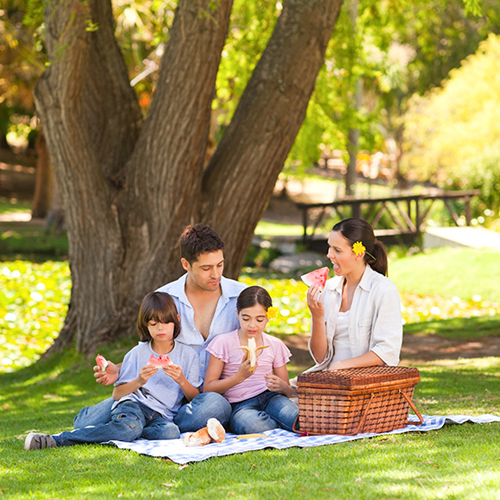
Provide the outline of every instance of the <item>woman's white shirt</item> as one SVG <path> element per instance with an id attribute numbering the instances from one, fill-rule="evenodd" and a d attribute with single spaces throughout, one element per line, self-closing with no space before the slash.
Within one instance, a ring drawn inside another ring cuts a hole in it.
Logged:
<path id="1" fill-rule="evenodd" d="M 349 311 L 345 312 L 339 312 L 337 318 L 335 335 L 333 340 L 334 344 L 334 357 L 330 364 L 329 369 L 336 362 L 351 358 L 352 357 L 350 340 L 349 335 Z"/>
<path id="2" fill-rule="evenodd" d="M 355 291 L 349 313 L 348 333 L 351 351 L 351 357 L 356 357 L 371 351 L 378 355 L 386 365 L 398 366 L 402 342 L 402 323 L 400 297 L 397 288 L 388 278 L 377 272 L 367 265 L 361 280 Z M 338 276 L 327 281 L 323 294 L 323 302 L 325 309 L 325 324 L 327 340 L 327 352 L 322 362 L 318 362 L 309 348 L 316 365 L 306 371 L 318 371 L 327 370 L 333 362 L 335 354 L 334 341 L 337 331 L 337 323 L 342 297 L 342 292 L 344 277 Z"/>

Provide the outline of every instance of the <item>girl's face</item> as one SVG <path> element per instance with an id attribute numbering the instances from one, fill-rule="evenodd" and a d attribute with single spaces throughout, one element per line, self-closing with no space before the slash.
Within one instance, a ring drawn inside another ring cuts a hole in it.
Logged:
<path id="1" fill-rule="evenodd" d="M 328 241 L 329 248 L 327 256 L 332 262 L 335 275 L 340 276 L 345 276 L 352 271 L 358 271 L 365 266 L 364 259 L 363 261 L 364 254 L 357 255 L 353 252 L 351 243 L 338 231 L 332 231 L 329 236 Z"/>
<path id="2" fill-rule="evenodd" d="M 150 320 L 147 324 L 148 330 L 154 342 L 159 343 L 172 343 L 174 334 L 175 326 L 174 322 L 163 323 L 155 320 Z"/>
<path id="3" fill-rule="evenodd" d="M 243 334 L 248 338 L 254 338 L 260 336 L 265 329 L 268 322 L 267 315 L 267 311 L 265 307 L 259 304 L 254 305 L 254 306 L 242 309 L 238 314 L 240 324 L 240 328 Z"/>

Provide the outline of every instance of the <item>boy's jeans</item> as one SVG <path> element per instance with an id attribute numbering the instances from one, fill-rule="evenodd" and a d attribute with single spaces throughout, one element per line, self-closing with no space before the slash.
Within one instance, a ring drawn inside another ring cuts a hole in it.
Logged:
<path id="1" fill-rule="evenodd" d="M 174 421 L 182 433 L 187 432 L 194 432 L 206 426 L 209 418 L 216 418 L 224 427 L 228 424 L 232 409 L 230 404 L 222 395 L 211 392 L 199 394 L 190 402 L 181 406 Z M 114 402 L 114 398 L 109 398 L 94 406 L 83 408 L 74 419 L 74 428 L 78 429 L 89 426 L 95 426 L 108 423 L 111 417 L 111 408 Z"/>
<path id="2" fill-rule="evenodd" d="M 54 437 L 58 446 L 69 446 L 84 443 L 100 443 L 112 440 L 117 440 L 130 442 L 140 438 L 152 440 L 178 439 L 180 435 L 178 427 L 171 421 L 167 420 L 158 413 L 142 404 L 131 401 L 122 401 L 111 412 L 111 421 L 93 426 L 82 428 L 69 432 L 64 432 Z"/>

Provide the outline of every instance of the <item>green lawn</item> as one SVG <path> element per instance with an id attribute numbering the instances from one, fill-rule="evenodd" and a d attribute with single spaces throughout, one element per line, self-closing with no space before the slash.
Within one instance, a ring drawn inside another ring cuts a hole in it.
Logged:
<path id="1" fill-rule="evenodd" d="M 389 264 L 389 275 L 401 292 L 410 292 L 424 295 L 439 296 L 447 298 L 458 297 L 465 300 L 471 299 L 475 296 L 479 296 L 483 299 L 500 302 L 500 251 L 490 250 L 481 250 L 469 248 L 442 248 L 437 250 L 421 253 L 408 257 L 397 259 Z"/>
<path id="2" fill-rule="evenodd" d="M 96 403 L 110 394 L 111 389 L 99 386 L 92 381 L 92 361 L 70 352 L 0 377 L 3 390 L 0 395 L 0 496 L 6 499 L 74 499 L 119 498 L 142 499 L 171 497 L 185 499 L 319 499 L 458 499 L 497 500 L 500 486 L 500 465 L 496 443 L 500 424 L 448 426 L 438 431 L 387 436 L 315 448 L 257 451 L 180 466 L 167 460 L 139 455 L 133 452 L 97 445 L 30 451 L 23 451 L 24 438 L 29 431 L 57 432 L 71 429 L 73 416 L 81 407 Z M 414 401 L 423 414 L 462 414 L 475 415 L 500 412 L 500 396 L 498 389 L 500 358 L 477 359 L 419 365 L 422 380 L 417 386 Z M 103 348 L 103 355 L 118 360 L 137 340 L 131 339 L 111 348 Z"/>

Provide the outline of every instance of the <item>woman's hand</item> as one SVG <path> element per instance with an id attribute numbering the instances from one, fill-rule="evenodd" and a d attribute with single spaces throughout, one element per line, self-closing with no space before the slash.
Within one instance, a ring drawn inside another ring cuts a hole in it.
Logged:
<path id="1" fill-rule="evenodd" d="M 108 365 L 105 371 L 103 373 L 97 365 L 93 367 L 94 372 L 94 376 L 97 383 L 103 384 L 105 386 L 113 384 L 119 377 L 119 369 L 115 364 L 108 360 Z"/>
<path id="2" fill-rule="evenodd" d="M 312 317 L 315 318 L 323 319 L 325 311 L 324 306 L 322 300 L 322 295 L 320 287 L 315 284 L 308 289 L 307 294 L 307 304 L 311 312 Z"/>

